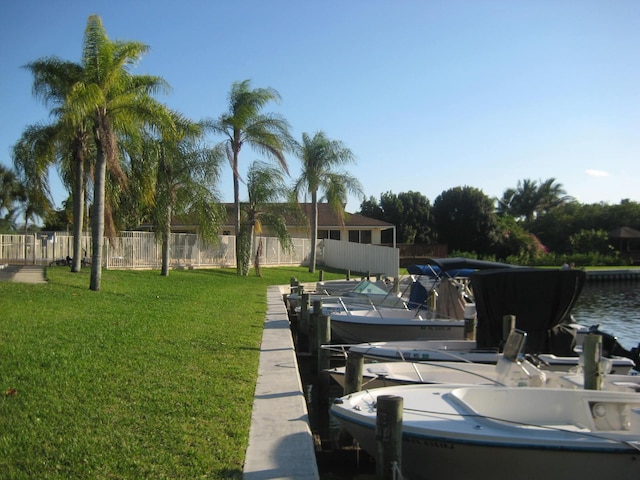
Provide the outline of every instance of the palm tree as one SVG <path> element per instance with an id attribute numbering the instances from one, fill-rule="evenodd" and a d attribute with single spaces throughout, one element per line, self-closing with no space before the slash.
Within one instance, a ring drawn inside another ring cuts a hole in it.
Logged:
<path id="1" fill-rule="evenodd" d="M 556 182 L 556 178 L 550 178 L 540 183 L 538 190 L 540 199 L 539 208 L 539 213 L 546 213 L 561 205 L 565 204 L 574 200 L 572 196 L 567 195 L 566 192 L 561 184 Z"/>
<path id="2" fill-rule="evenodd" d="M 157 236 L 162 240 L 162 263 L 161 276 L 169 276 L 169 242 L 171 230 L 171 222 L 174 215 L 183 215 L 196 218 L 200 229 L 200 233 L 205 241 L 213 242 L 217 237 L 219 226 L 223 222 L 225 212 L 221 205 L 216 186 L 220 176 L 221 150 L 206 148 L 199 143 L 202 136 L 202 130 L 200 126 L 186 121 L 175 115 L 176 123 L 180 126 L 178 134 L 169 133 L 160 140 L 154 142 L 157 160 L 155 197 L 153 215 Z M 152 158 L 147 150 L 145 162 Z"/>
<path id="3" fill-rule="evenodd" d="M 226 137 L 221 143 L 224 147 L 227 157 L 233 172 L 233 180 L 235 215 L 234 221 L 236 237 L 236 252 L 237 272 L 240 276 L 242 271 L 239 256 L 241 247 L 239 237 L 241 225 L 240 208 L 240 193 L 239 184 L 241 177 L 239 171 L 239 155 L 242 148 L 245 144 L 258 153 L 270 160 L 275 160 L 284 171 L 288 174 L 288 168 L 285 153 L 295 151 L 296 144 L 289 131 L 289 124 L 282 116 L 272 113 L 262 113 L 262 109 L 269 103 L 279 101 L 280 97 L 277 91 L 271 88 L 261 88 L 251 89 L 250 80 L 239 82 L 234 82 L 228 97 L 228 111 L 220 116 L 216 121 L 207 121 L 207 128 L 215 133 Z"/>
<path id="4" fill-rule="evenodd" d="M 16 227 L 17 214 L 19 210 L 18 203 L 26 202 L 27 194 L 25 185 L 21 182 L 19 177 L 14 170 L 5 167 L 4 165 L 0 164 L 0 213 L 4 213 L 4 216 L 0 218 L 0 231 L 15 231 Z"/>
<path id="5" fill-rule="evenodd" d="M 245 220 L 242 229 L 245 242 L 249 244 L 245 251 L 241 252 L 242 264 L 242 274 L 247 276 L 249 269 L 249 257 L 254 251 L 255 246 L 254 264 L 256 276 L 261 276 L 260 269 L 260 259 L 263 247 L 261 238 L 257 240 L 256 237 L 262 233 L 263 226 L 267 225 L 280 241 L 284 250 L 288 251 L 294 247 L 287 226 L 287 219 L 297 219 L 300 215 L 300 211 L 291 195 L 291 191 L 285 182 L 285 176 L 281 169 L 260 161 L 255 161 L 250 165 L 247 175 L 247 187 L 249 200 L 244 209 Z M 246 242 L 247 237 L 250 241 Z"/>
<path id="6" fill-rule="evenodd" d="M 510 188 L 505 191 L 502 198 L 498 203 L 498 212 L 502 214 L 509 214 L 516 218 L 524 219 L 527 222 L 531 222 L 540 215 L 546 213 L 556 207 L 572 200 L 572 197 L 568 196 L 560 184 L 556 182 L 555 178 L 550 178 L 543 182 L 537 182 L 529 179 L 519 180 L 516 189 Z"/>
<path id="7" fill-rule="evenodd" d="M 362 187 L 358 179 L 344 171 L 336 171 L 335 168 L 354 162 L 354 155 L 342 142 L 329 139 L 324 132 L 318 131 L 312 138 L 308 133 L 303 133 L 300 154 L 302 165 L 302 171 L 294 186 L 295 195 L 298 199 L 301 193 L 307 193 L 311 195 L 312 211 L 311 225 L 312 229 L 311 256 L 309 268 L 309 272 L 315 272 L 317 235 L 318 227 L 318 211 L 317 206 L 319 199 L 318 195 L 323 191 L 327 201 L 336 213 L 343 217 L 348 194 L 355 194 L 363 200 L 364 196 Z"/>
<path id="8" fill-rule="evenodd" d="M 105 228 L 105 194 L 107 165 L 111 176 L 124 183 L 125 175 L 119 163 L 116 131 L 133 134 L 145 125 L 165 121 L 170 124 L 168 111 L 165 106 L 152 98 L 153 94 L 168 88 L 166 82 L 159 77 L 147 75 L 132 75 L 129 71 L 148 50 L 148 46 L 139 42 L 109 41 L 99 16 L 91 15 L 85 30 L 82 62 L 83 80 L 75 84 L 66 101 L 65 114 L 71 117 L 70 121 L 79 125 L 84 119 L 90 119 L 96 151 L 92 219 L 92 261 L 90 289 L 96 291 L 100 290 L 103 240 Z"/>
<path id="9" fill-rule="evenodd" d="M 35 125 L 27 127 L 14 149 L 14 163 L 21 169 L 32 184 L 32 188 L 51 204 L 51 197 L 48 188 L 48 171 L 50 166 L 57 165 L 63 183 L 72 191 L 73 203 L 73 257 L 72 272 L 79 272 L 81 265 L 81 241 L 86 185 L 89 180 L 90 170 L 88 166 L 90 145 L 89 125 L 86 119 L 75 120 L 72 116 L 65 114 L 67 96 L 83 77 L 82 65 L 52 57 L 32 61 L 24 67 L 33 73 L 34 80 L 32 89 L 35 96 L 41 99 L 45 105 L 52 108 L 51 113 L 56 119 L 54 123 L 47 125 Z"/>

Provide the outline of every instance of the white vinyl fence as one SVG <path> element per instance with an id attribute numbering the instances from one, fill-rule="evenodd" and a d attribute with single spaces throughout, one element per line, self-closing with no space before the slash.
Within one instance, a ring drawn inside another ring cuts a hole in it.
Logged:
<path id="1" fill-rule="evenodd" d="M 399 250 L 395 248 L 338 241 L 325 239 L 318 242 L 317 259 L 318 266 L 393 277 L 397 276 L 399 267 Z M 25 235 L 0 235 L 0 264 L 11 263 L 49 265 L 57 261 L 73 256 L 73 236 L 65 232 L 39 232 Z M 221 236 L 215 244 L 206 243 L 196 234 L 173 233 L 170 240 L 170 268 L 181 268 L 235 267 L 235 236 Z M 122 231 L 111 243 L 105 238 L 103 254 L 103 267 L 110 269 L 160 269 L 162 264 L 162 246 L 152 232 Z M 258 237 L 263 243 L 260 266 L 292 265 L 300 266 L 309 264 L 310 240 L 306 238 L 292 238 L 293 249 L 289 251 L 282 249 L 280 242 L 276 237 Z M 85 234 L 81 241 L 83 257 L 91 261 L 91 237 Z"/>
<path id="2" fill-rule="evenodd" d="M 351 270 L 356 272 L 369 273 L 376 276 L 386 276 L 396 278 L 399 273 L 399 249 L 386 246 L 371 245 L 324 239 L 319 246 L 319 252 L 318 259 L 322 259 L 323 264 L 328 267 Z"/>
<path id="3" fill-rule="evenodd" d="M 64 232 L 39 232 L 34 234 L 20 235 L 0 235 L 0 264 L 10 263 L 48 265 L 60 260 L 73 256 L 73 236 Z M 218 242 L 211 244 L 205 242 L 196 234 L 176 234 L 171 234 L 170 245 L 170 268 L 235 267 L 235 236 L 220 236 Z M 160 269 L 162 264 L 162 246 L 152 232 L 121 232 L 111 243 L 105 238 L 103 254 L 103 267 L 114 269 Z M 260 266 L 291 265 L 301 265 L 308 264 L 310 245 L 309 239 L 299 238 L 293 239 L 293 250 L 287 252 L 281 248 L 279 239 L 270 237 L 262 237 L 263 247 Z M 91 238 L 87 235 L 82 237 L 83 258 L 91 259 Z"/>

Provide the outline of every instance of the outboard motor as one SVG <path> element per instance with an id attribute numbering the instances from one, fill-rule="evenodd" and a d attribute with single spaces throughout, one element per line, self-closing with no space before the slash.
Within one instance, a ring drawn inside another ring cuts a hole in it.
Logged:
<path id="1" fill-rule="evenodd" d="M 640 343 L 637 347 L 633 348 L 629 351 L 620 345 L 615 336 L 600 330 L 598 325 L 589 326 L 589 333 L 601 335 L 602 339 L 603 356 L 608 357 L 617 356 L 631 359 L 635 365 L 634 369 L 640 371 Z"/>

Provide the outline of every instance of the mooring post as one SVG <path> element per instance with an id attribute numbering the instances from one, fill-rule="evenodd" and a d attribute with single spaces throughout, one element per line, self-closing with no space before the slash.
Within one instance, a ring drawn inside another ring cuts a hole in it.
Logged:
<path id="1" fill-rule="evenodd" d="M 304 334 L 308 334 L 309 324 L 309 317 L 310 297 L 310 293 L 302 293 L 300 303 L 299 324 L 300 332 Z"/>
<path id="2" fill-rule="evenodd" d="M 436 312 L 437 308 L 437 300 L 438 294 L 436 290 L 432 289 L 428 294 L 427 300 L 428 304 L 428 307 L 432 312 Z"/>
<path id="3" fill-rule="evenodd" d="M 308 331 L 310 340 L 310 349 L 312 354 L 318 354 L 318 316 L 322 314 L 322 300 L 313 300 L 313 313 L 309 315 Z"/>
<path id="4" fill-rule="evenodd" d="M 508 338 L 512 330 L 515 329 L 516 323 L 516 315 L 503 315 L 502 332 L 502 344 L 504 344 Z"/>
<path id="5" fill-rule="evenodd" d="M 309 352 L 309 317 L 310 297 L 310 293 L 303 293 L 300 298 L 300 311 L 298 315 L 298 324 L 297 341 L 299 352 Z"/>
<path id="6" fill-rule="evenodd" d="M 345 380 L 343 393 L 345 395 L 362 390 L 363 376 L 363 372 L 364 358 L 363 354 L 355 352 L 348 352 L 347 357 L 345 371 Z"/>
<path id="7" fill-rule="evenodd" d="M 290 294 L 298 293 L 297 292 L 297 291 L 299 283 L 296 277 L 290 277 Z"/>
<path id="8" fill-rule="evenodd" d="M 323 280 L 324 275 L 323 274 L 323 270 L 319 270 L 319 281 L 322 282 Z"/>
<path id="9" fill-rule="evenodd" d="M 402 423 L 403 402 L 403 398 L 395 395 L 381 395 L 377 397 L 376 429 L 375 433 L 377 446 L 376 467 L 376 475 L 378 479 L 389 480 L 394 479 L 394 468 L 401 469 Z"/>
<path id="10" fill-rule="evenodd" d="M 468 304 L 465 306 L 464 317 L 464 332 L 465 340 L 476 340 L 476 308 L 475 304 Z"/>
<path id="11" fill-rule="evenodd" d="M 595 390 L 600 390 L 602 381 L 601 361 L 602 355 L 602 336 L 598 334 L 590 334 L 585 335 L 583 345 L 584 377 L 584 389 Z"/>
<path id="12" fill-rule="evenodd" d="M 330 369 L 330 358 L 331 352 L 327 349 L 323 349 L 321 345 L 326 345 L 330 343 L 331 338 L 330 325 L 330 315 L 317 314 L 316 318 L 317 324 L 316 333 L 317 331 L 316 340 L 316 350 L 318 353 L 318 373 L 321 374 L 326 369 Z"/>

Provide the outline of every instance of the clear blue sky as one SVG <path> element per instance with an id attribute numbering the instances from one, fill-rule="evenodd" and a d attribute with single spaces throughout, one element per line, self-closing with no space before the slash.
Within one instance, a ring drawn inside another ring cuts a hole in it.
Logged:
<path id="1" fill-rule="evenodd" d="M 194 120 L 217 116 L 226 110 L 227 94 L 233 81 L 251 79 L 253 87 L 274 87 L 283 98 L 268 109 L 285 115 L 299 140 L 303 132 L 325 131 L 329 137 L 343 141 L 354 153 L 358 162 L 348 168 L 362 183 L 367 197 L 418 190 L 433 202 L 439 194 L 452 187 L 470 185 L 495 198 L 522 179 L 543 180 L 553 177 L 582 203 L 616 203 L 625 198 L 640 202 L 640 0 L 321 0 L 222 0 L 0 0 L 0 163 L 11 165 L 10 149 L 27 125 L 49 120 L 48 113 L 31 95 L 31 75 L 20 66 L 39 58 L 53 55 L 79 62 L 87 16 L 98 13 L 111 40 L 137 40 L 152 48 L 134 72 L 160 75 L 170 83 L 173 92 L 159 99 Z M 232 176 L 228 167 L 219 187 L 225 201 L 232 201 Z M 242 151 L 240 161 L 244 167 L 259 157 L 251 151 Z M 288 159 L 293 178 L 300 172 L 297 158 Z M 358 211 L 360 200 L 351 198 L 347 210 Z M 67 194 L 56 187 L 58 205 Z"/>

